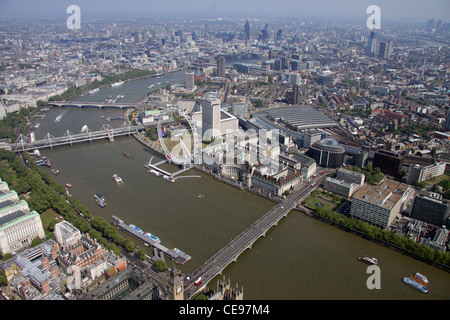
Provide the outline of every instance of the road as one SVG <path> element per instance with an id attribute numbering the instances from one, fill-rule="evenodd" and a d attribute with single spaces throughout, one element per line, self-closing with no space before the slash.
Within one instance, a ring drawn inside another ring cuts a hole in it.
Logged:
<path id="1" fill-rule="evenodd" d="M 189 280 L 185 281 L 185 298 L 190 299 L 202 287 L 208 283 L 213 278 L 220 273 L 244 251 L 252 246 L 255 241 L 262 236 L 273 226 L 277 224 L 280 219 L 286 216 L 293 209 L 313 190 L 325 179 L 326 175 L 320 175 L 307 183 L 300 189 L 295 191 L 256 221 L 201 266 L 191 275 Z M 201 285 L 197 287 L 195 283 L 199 278 L 203 279 Z"/>

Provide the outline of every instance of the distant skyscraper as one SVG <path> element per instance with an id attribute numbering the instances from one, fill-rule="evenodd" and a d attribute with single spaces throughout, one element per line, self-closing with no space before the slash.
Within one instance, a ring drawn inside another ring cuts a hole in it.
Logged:
<path id="1" fill-rule="evenodd" d="M 430 32 L 431 32 L 434 27 L 435 29 L 435 19 L 429 19 L 427 22 L 426 26 L 426 30 Z"/>
<path id="2" fill-rule="evenodd" d="M 281 41 L 283 38 L 282 33 L 282 29 L 279 29 L 277 33 L 276 38 L 277 41 Z"/>
<path id="3" fill-rule="evenodd" d="M 269 31 L 268 24 L 266 23 L 264 27 L 261 31 L 260 38 L 261 41 L 265 41 L 269 39 L 270 36 Z"/>
<path id="4" fill-rule="evenodd" d="M 244 27 L 244 30 L 246 37 L 245 41 L 246 40 L 250 40 L 250 26 L 248 21 L 247 19 Z"/>
<path id="5" fill-rule="evenodd" d="M 188 90 L 193 90 L 195 85 L 195 77 L 194 72 L 186 72 L 185 75 L 186 79 L 186 83 L 185 88 Z"/>
<path id="6" fill-rule="evenodd" d="M 379 56 L 381 58 L 390 58 L 390 56 L 392 53 L 393 48 L 393 44 L 391 40 L 390 40 L 387 42 L 380 43 Z"/>
<path id="7" fill-rule="evenodd" d="M 220 77 L 225 77 L 226 63 L 226 59 L 222 56 L 220 56 L 217 61 L 217 76 Z"/>
<path id="8" fill-rule="evenodd" d="M 374 57 L 376 54 L 376 38 L 375 29 L 371 32 L 370 37 L 368 42 L 367 51 L 367 55 L 371 57 Z"/>

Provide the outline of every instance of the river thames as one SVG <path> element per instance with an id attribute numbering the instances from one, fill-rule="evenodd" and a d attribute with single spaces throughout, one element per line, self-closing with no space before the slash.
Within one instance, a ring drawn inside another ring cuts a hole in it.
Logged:
<path id="1" fill-rule="evenodd" d="M 60 185 L 72 184 L 71 194 L 91 209 L 92 213 L 109 221 L 113 215 L 156 235 L 167 248 L 180 248 L 193 258 L 179 268 L 185 273 L 191 273 L 252 223 L 274 206 L 273 202 L 222 183 L 203 173 L 192 169 L 181 176 L 199 176 L 179 179 L 174 184 L 148 173 L 144 166 L 154 155 L 154 162 L 164 157 L 148 149 L 134 138 L 126 136 L 118 138 L 113 142 L 107 140 L 42 150 L 41 153 L 51 160 L 53 169 L 60 169 L 60 174 L 52 176 Z M 230 279 L 231 284 L 244 288 L 244 299 L 290 300 L 311 299 L 450 299 L 450 274 L 444 271 L 316 220 L 297 211 L 293 211 L 255 244 L 224 270 L 224 276 Z M 41 124 L 35 132 L 36 138 L 41 140 L 48 133 L 56 138 L 68 132 L 78 133 L 85 124 L 93 131 L 98 130 L 106 123 L 105 119 L 123 116 L 126 111 L 117 109 L 73 108 L 50 108 L 43 117 L 32 120 Z M 139 100 L 151 90 L 147 86 L 161 82 L 161 86 L 175 78 L 174 83 L 184 83 L 184 72 L 180 71 L 157 78 L 147 78 L 127 82 L 121 86 L 103 89 L 93 94 L 77 98 L 72 101 L 101 102 L 110 95 L 125 94 L 121 102 L 134 102 Z M 368 289 L 366 282 L 369 276 L 366 265 L 356 259 L 364 254 L 378 257 L 381 276 L 381 289 Z M 429 288 L 430 292 L 425 295 L 401 282 L 402 278 L 416 272 L 424 273 L 430 281 Z M 106 198 L 108 206 L 100 209 L 93 196 L 97 192 Z M 180 169 L 175 165 L 163 164 L 162 168 L 171 173 Z M 116 184 L 112 178 L 114 172 L 123 179 L 124 184 Z M 119 127 L 123 120 L 114 120 L 108 123 L 113 127 Z M 59 113 L 64 113 L 60 122 L 55 124 L 54 120 Z M 213 279 L 208 286 L 215 290 L 217 280 Z M 124 157 L 121 152 L 127 152 L 132 157 Z M 143 243 L 133 239 L 141 247 Z M 151 249 L 147 248 L 148 254 L 152 255 Z"/>

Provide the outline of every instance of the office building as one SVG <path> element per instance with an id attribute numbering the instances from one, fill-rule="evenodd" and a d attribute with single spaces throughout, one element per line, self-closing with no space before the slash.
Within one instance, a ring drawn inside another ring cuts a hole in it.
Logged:
<path id="1" fill-rule="evenodd" d="M 185 86 L 186 90 L 190 90 L 191 91 L 195 89 L 195 76 L 194 72 L 186 72 L 185 74 L 186 80 L 186 84 Z"/>
<path id="2" fill-rule="evenodd" d="M 333 138 L 325 138 L 313 144 L 310 149 L 309 153 L 310 157 L 316 160 L 318 166 L 327 167 L 338 167 L 344 164 L 344 157 L 345 151 L 344 147 L 340 144 Z"/>
<path id="3" fill-rule="evenodd" d="M 379 57 L 382 58 L 390 58 L 391 55 L 393 50 L 393 44 L 392 40 L 388 40 L 390 41 L 380 43 L 379 53 Z"/>
<path id="4" fill-rule="evenodd" d="M 54 226 L 54 231 L 55 237 L 58 243 L 62 245 L 67 246 L 76 245 L 81 238 L 81 232 L 71 224 L 70 223 L 66 221 L 62 221 Z"/>
<path id="5" fill-rule="evenodd" d="M 377 38 L 376 40 L 375 28 L 371 33 L 370 36 L 368 43 L 367 50 L 367 55 L 370 57 L 375 57 L 376 55 Z"/>
<path id="6" fill-rule="evenodd" d="M 350 183 L 354 183 L 358 185 L 358 186 L 362 186 L 364 184 L 365 180 L 365 175 L 362 173 L 356 172 L 342 168 L 341 168 L 337 170 L 336 179 L 345 181 Z"/>
<path id="7" fill-rule="evenodd" d="M 397 153 L 389 151 L 384 150 L 380 150 L 375 152 L 373 162 L 373 168 L 379 168 L 384 173 L 393 176 L 395 176 L 401 171 L 404 160 L 403 156 Z"/>
<path id="8" fill-rule="evenodd" d="M 239 121 L 236 117 L 229 113 L 221 109 L 221 103 L 214 93 L 206 96 L 201 102 L 202 130 L 203 140 L 208 140 L 234 132 L 238 131 Z"/>
<path id="9" fill-rule="evenodd" d="M 437 193 L 432 193 L 426 192 L 415 197 L 413 207 L 411 213 L 411 217 L 437 226 L 446 225 L 450 214 L 450 207 L 447 202 L 442 200 L 442 196 Z"/>
<path id="10" fill-rule="evenodd" d="M 414 191 L 411 186 L 388 179 L 384 179 L 380 184 L 373 186 L 368 184 L 364 184 L 361 189 L 354 194 L 352 198 L 352 202 L 350 211 L 350 215 L 355 218 L 360 219 L 378 227 L 383 229 L 387 229 L 398 215 L 403 211 L 405 203 L 406 203 L 413 197 Z"/>
<path id="11" fill-rule="evenodd" d="M 303 148 L 307 149 L 309 150 L 312 145 L 317 142 L 321 140 L 324 133 L 323 131 L 322 131 L 314 129 L 306 131 L 305 132 L 303 135 Z"/>
<path id="12" fill-rule="evenodd" d="M 23 200 L 19 200 L 17 193 L 6 188 L 3 182 L 2 187 L 3 191 L 0 191 L 0 250 L 3 255 L 9 253 L 17 251 L 27 247 L 31 245 L 32 240 L 38 237 L 44 239 L 45 235 L 39 213 L 30 210 L 27 202 Z"/>
<path id="13" fill-rule="evenodd" d="M 329 177 L 327 177 L 324 182 L 323 187 L 324 189 L 344 196 L 349 197 L 356 191 L 359 186 L 358 185 L 354 183 L 350 183 L 342 180 Z"/>
<path id="14" fill-rule="evenodd" d="M 355 165 L 362 168 L 365 168 L 366 164 L 367 165 L 369 154 L 367 151 L 362 150 L 357 154 L 355 156 Z"/>
<path id="15" fill-rule="evenodd" d="M 248 40 L 250 40 L 250 25 L 248 20 L 247 19 L 244 27 L 245 38 L 246 42 Z"/>
<path id="16" fill-rule="evenodd" d="M 340 168 L 337 172 L 336 178 L 327 177 L 324 182 L 324 189 L 349 197 L 364 184 L 365 178 L 364 174 Z"/>
<path id="17" fill-rule="evenodd" d="M 417 164 L 410 166 L 408 171 L 407 184 L 416 184 L 422 181 L 428 180 L 441 175 L 445 173 L 446 166 L 447 162 L 441 162 L 439 163 L 434 163 L 430 165 L 426 166 L 421 166 Z"/>
<path id="18" fill-rule="evenodd" d="M 203 99 L 201 103 L 202 109 L 202 133 L 206 140 L 207 138 L 211 139 L 217 136 L 221 135 L 220 126 L 220 122 L 221 104 L 219 99 Z"/>
<path id="19" fill-rule="evenodd" d="M 217 61 L 217 76 L 220 77 L 225 77 L 226 69 L 226 59 L 222 56 L 220 56 Z"/>

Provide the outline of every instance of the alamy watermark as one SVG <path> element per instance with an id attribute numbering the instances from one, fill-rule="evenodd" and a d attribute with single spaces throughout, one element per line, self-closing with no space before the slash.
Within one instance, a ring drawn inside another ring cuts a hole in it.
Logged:
<path id="1" fill-rule="evenodd" d="M 66 13 L 71 15 L 67 18 L 66 23 L 67 28 L 71 30 L 76 30 L 81 29 L 81 8 L 77 5 L 71 5 L 67 7 Z M 366 23 L 367 28 L 371 30 L 376 29 L 381 29 L 381 8 L 377 5 L 371 5 L 366 8 L 366 13 L 371 15 L 367 18 Z"/>
<path id="2" fill-rule="evenodd" d="M 372 14 L 367 18 L 366 25 L 369 30 L 377 29 L 381 29 L 381 10 L 379 6 L 377 5 L 371 5 L 367 7 L 366 13 L 368 14 Z"/>
<path id="3" fill-rule="evenodd" d="M 366 282 L 366 284 L 367 288 L 371 290 L 376 289 L 381 289 L 381 270 L 379 266 L 375 265 L 372 265 L 367 268 L 366 272 L 367 274 L 371 274 L 368 278 Z"/>
<path id="4" fill-rule="evenodd" d="M 187 129 L 179 129 L 173 130 L 170 137 L 172 148 L 169 150 L 172 160 L 181 159 L 188 161 L 193 160 L 196 164 L 243 165 L 247 162 L 253 164 L 258 163 L 264 165 L 269 165 L 273 171 L 279 169 L 279 129 L 270 130 L 264 129 L 250 129 L 244 132 L 229 129 L 223 134 L 220 130 L 213 128 L 204 131 L 203 138 L 195 135 L 185 134 Z M 196 151 L 195 144 L 198 146 L 205 142 L 207 142 L 205 147 L 199 147 Z"/>
<path id="5" fill-rule="evenodd" d="M 75 5 L 70 5 L 69 7 L 68 5 L 66 12 L 67 14 L 71 14 L 67 19 L 66 24 L 67 28 L 71 30 L 77 30 L 81 29 L 81 11 L 79 6 Z"/>

